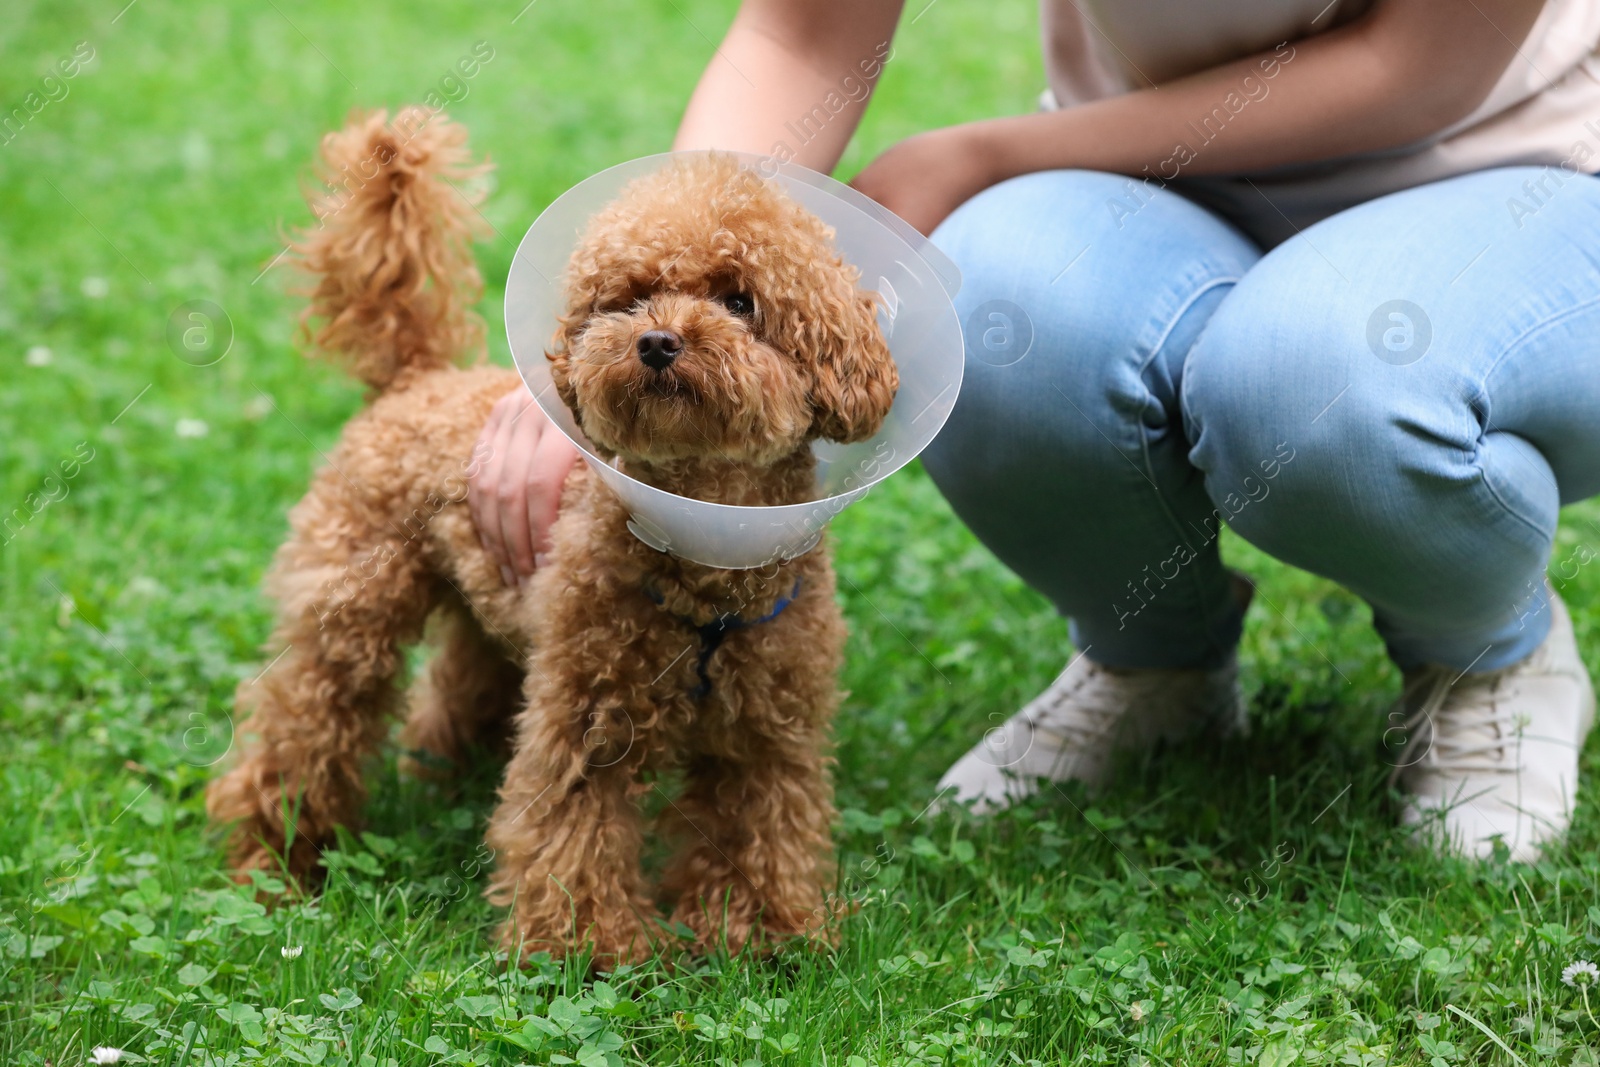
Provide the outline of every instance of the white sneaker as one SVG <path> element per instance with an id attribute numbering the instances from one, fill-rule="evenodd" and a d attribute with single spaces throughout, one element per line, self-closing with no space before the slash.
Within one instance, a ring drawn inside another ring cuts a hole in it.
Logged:
<path id="1" fill-rule="evenodd" d="M 1001 809 L 1037 791 L 1039 778 L 1057 782 L 1080 780 L 1093 788 L 1105 784 L 1115 754 L 1150 748 L 1162 741 L 1182 741 L 1209 727 L 1227 733 L 1247 730 L 1244 704 L 1238 688 L 1236 659 L 1216 669 L 1116 669 L 1099 665 L 1081 654 L 1037 697 L 1000 726 L 994 728 L 946 772 L 938 785 L 941 800 L 971 805 L 976 813 Z M 1235 575 L 1235 596 L 1242 609 L 1248 606 L 1254 586 Z"/>
<path id="2" fill-rule="evenodd" d="M 1404 728 L 1409 738 L 1390 782 L 1399 781 L 1410 795 L 1402 811 L 1401 822 L 1441 850 L 1479 858 L 1492 857 L 1496 837 L 1505 843 L 1515 861 L 1537 860 L 1540 845 L 1565 833 L 1574 809 L 1580 751 L 1594 720 L 1595 698 L 1591 680 L 1579 654 L 1570 616 L 1557 594 L 1547 587 L 1552 626 L 1546 640 L 1523 661 L 1498 671 L 1469 675 L 1435 665 L 1408 672 L 1401 706 L 1408 714 Z"/>

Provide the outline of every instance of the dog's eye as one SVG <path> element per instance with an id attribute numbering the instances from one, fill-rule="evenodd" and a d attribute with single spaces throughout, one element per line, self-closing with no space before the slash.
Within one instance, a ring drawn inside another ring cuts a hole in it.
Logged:
<path id="1" fill-rule="evenodd" d="M 748 294 L 736 291 L 725 294 L 717 299 L 732 313 L 739 316 L 751 316 L 755 310 L 754 301 Z"/>

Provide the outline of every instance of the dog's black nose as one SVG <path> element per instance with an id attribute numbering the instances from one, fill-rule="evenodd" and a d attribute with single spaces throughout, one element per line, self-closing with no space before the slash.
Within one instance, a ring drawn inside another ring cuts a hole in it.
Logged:
<path id="1" fill-rule="evenodd" d="M 681 337 L 673 331 L 657 329 L 648 331 L 638 338 L 637 348 L 641 361 L 653 369 L 662 370 L 668 367 L 681 351 L 683 344 Z"/>

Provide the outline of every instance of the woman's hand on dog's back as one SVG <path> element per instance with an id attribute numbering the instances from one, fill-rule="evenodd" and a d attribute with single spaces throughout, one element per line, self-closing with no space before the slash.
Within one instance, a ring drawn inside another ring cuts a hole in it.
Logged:
<path id="1" fill-rule="evenodd" d="M 792 153 L 795 161 L 825 172 L 832 171 L 859 121 L 870 91 L 884 65 L 903 0 L 744 0 L 714 62 L 709 65 L 690 102 L 672 147 L 676 149 L 716 148 L 768 153 L 776 142 L 795 139 L 787 124 L 797 115 L 810 116 L 824 99 L 843 99 L 842 111 L 832 114 Z M 508 585 L 532 574 L 547 545 L 564 480 L 577 456 L 568 439 L 550 427 L 541 411 L 521 388 L 497 403 L 479 438 L 477 455 L 488 455 L 469 480 L 469 504 L 485 548 L 498 564 Z"/>
<path id="2" fill-rule="evenodd" d="M 474 464 L 469 477 L 468 503 L 484 548 L 497 563 L 507 585 L 519 584 L 535 572 L 549 546 L 549 532 L 555 520 L 563 485 L 578 452 L 564 435 L 554 428 L 526 390 L 520 387 L 497 401 L 482 431 L 474 455 L 485 458 Z"/>

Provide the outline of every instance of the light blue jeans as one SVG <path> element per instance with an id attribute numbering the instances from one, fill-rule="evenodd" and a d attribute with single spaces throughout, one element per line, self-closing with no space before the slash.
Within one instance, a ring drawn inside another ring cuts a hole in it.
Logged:
<path id="1" fill-rule="evenodd" d="M 1336 581 L 1368 601 L 1393 660 L 1484 672 L 1527 656 L 1549 631 L 1543 579 L 1561 504 L 1600 494 L 1600 180 L 1551 168 L 1504 168 L 1387 195 L 1324 220 L 1265 254 L 1236 228 L 1183 195 L 1081 170 L 1034 173 L 991 188 L 958 209 L 933 235 L 965 275 L 957 304 L 967 335 L 966 379 L 949 423 L 925 456 L 925 465 L 958 514 L 997 555 L 1071 619 L 1074 641 L 1093 661 L 1120 667 L 1214 667 L 1231 654 L 1242 624 L 1216 541 L 1223 523 L 1269 555 Z"/>

